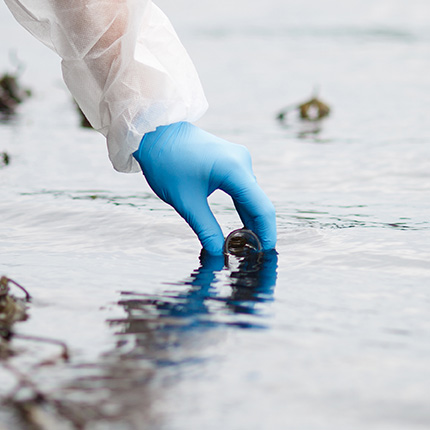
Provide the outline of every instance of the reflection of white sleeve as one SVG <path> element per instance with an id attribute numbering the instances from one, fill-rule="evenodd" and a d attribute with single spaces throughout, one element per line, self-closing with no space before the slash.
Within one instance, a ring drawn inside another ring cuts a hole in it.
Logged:
<path id="1" fill-rule="evenodd" d="M 45 44 L 59 54 L 62 59 L 63 77 L 70 91 L 93 126 L 107 137 L 109 156 L 116 170 L 127 172 L 140 170 L 131 154 L 137 149 L 143 135 L 159 126 L 181 121 L 195 121 L 207 110 L 207 103 L 195 68 L 167 18 L 160 9 L 148 0 L 5 0 L 16 19 L 28 30 Z"/>

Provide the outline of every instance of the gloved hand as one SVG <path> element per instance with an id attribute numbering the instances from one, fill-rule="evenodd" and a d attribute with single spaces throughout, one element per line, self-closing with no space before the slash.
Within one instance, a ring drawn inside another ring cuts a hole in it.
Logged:
<path id="1" fill-rule="evenodd" d="M 275 211 L 273 205 L 257 183 L 252 170 L 250 154 L 245 147 L 231 143 L 210 134 L 187 122 L 181 122 L 170 125 L 158 127 L 155 131 L 145 134 L 138 149 L 133 155 L 139 163 L 149 185 L 161 199 L 172 206 L 187 222 L 197 235 L 204 249 L 211 254 L 217 255 L 222 254 L 224 239 L 222 231 L 210 209 L 206 198 L 217 189 L 221 189 L 231 196 L 241 219 L 245 227 L 254 231 L 260 239 L 264 250 L 274 249 L 276 242 L 276 232 Z"/>

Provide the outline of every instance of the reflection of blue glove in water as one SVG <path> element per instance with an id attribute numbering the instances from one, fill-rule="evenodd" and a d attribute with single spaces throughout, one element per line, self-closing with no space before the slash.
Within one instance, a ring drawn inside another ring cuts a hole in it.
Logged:
<path id="1" fill-rule="evenodd" d="M 138 150 L 133 154 L 139 163 L 150 186 L 161 199 L 172 206 L 188 223 L 198 236 L 204 249 L 213 254 L 221 254 L 224 240 L 221 229 L 209 207 L 207 197 L 217 189 L 221 189 L 232 197 L 236 208 L 246 228 L 253 230 L 259 238 L 264 249 L 274 249 L 276 242 L 276 227 L 274 207 L 257 183 L 252 171 L 250 155 L 246 148 L 223 140 L 212 135 L 187 122 L 181 122 L 166 126 L 161 126 L 144 136 Z"/>

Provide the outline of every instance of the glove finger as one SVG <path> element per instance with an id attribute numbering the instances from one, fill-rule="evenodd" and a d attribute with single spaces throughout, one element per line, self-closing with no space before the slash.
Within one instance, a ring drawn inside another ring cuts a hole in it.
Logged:
<path id="1" fill-rule="evenodd" d="M 245 227 L 255 232 L 261 241 L 263 249 L 266 250 L 274 249 L 276 244 L 276 216 L 274 206 L 259 185 L 255 181 L 238 188 L 231 189 L 229 193 L 233 199 L 235 206 L 242 221 Z"/>
<path id="2" fill-rule="evenodd" d="M 179 205 L 172 205 L 175 209 L 186 221 L 197 235 L 203 247 L 209 254 L 216 255 L 221 255 L 223 251 L 224 237 L 221 228 L 211 210 L 207 201 L 206 197 L 200 196 L 194 196 L 191 200 L 191 198 L 182 199 Z"/>
<path id="3" fill-rule="evenodd" d="M 255 232 L 261 241 L 264 250 L 274 249 L 276 242 L 276 219 L 275 210 L 272 203 L 257 183 L 252 170 L 252 162 L 249 152 L 246 148 L 239 145 L 235 145 L 230 148 L 230 158 L 217 165 L 217 172 L 221 180 L 219 187 L 233 198 L 235 206 L 244 225 Z"/>

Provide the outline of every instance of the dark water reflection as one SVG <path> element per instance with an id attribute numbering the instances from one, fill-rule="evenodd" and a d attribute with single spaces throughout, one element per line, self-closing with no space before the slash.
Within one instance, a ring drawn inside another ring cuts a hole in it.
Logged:
<path id="1" fill-rule="evenodd" d="M 117 329 L 118 343 L 121 348 L 133 341 L 135 345 L 128 354 L 169 364 L 169 360 L 165 360 L 165 353 L 161 359 L 158 353 L 170 348 L 181 349 L 181 333 L 188 337 L 191 331 L 198 337 L 210 329 L 222 326 L 234 326 L 242 328 L 265 328 L 267 323 L 263 321 L 265 313 L 260 305 L 272 301 L 277 275 L 277 252 L 273 251 L 254 255 L 239 259 L 232 257 L 228 259 L 202 254 L 200 267 L 191 274 L 189 279 L 180 284 L 186 288 L 182 291 L 174 293 L 169 292 L 159 295 L 152 295 L 122 291 L 123 298 L 117 303 L 124 309 L 126 316 L 121 319 L 110 320 L 109 323 Z M 227 274 L 227 280 L 218 279 L 219 274 Z M 132 341 L 125 335 L 133 335 Z M 170 364 L 178 363 L 173 359 Z"/>

